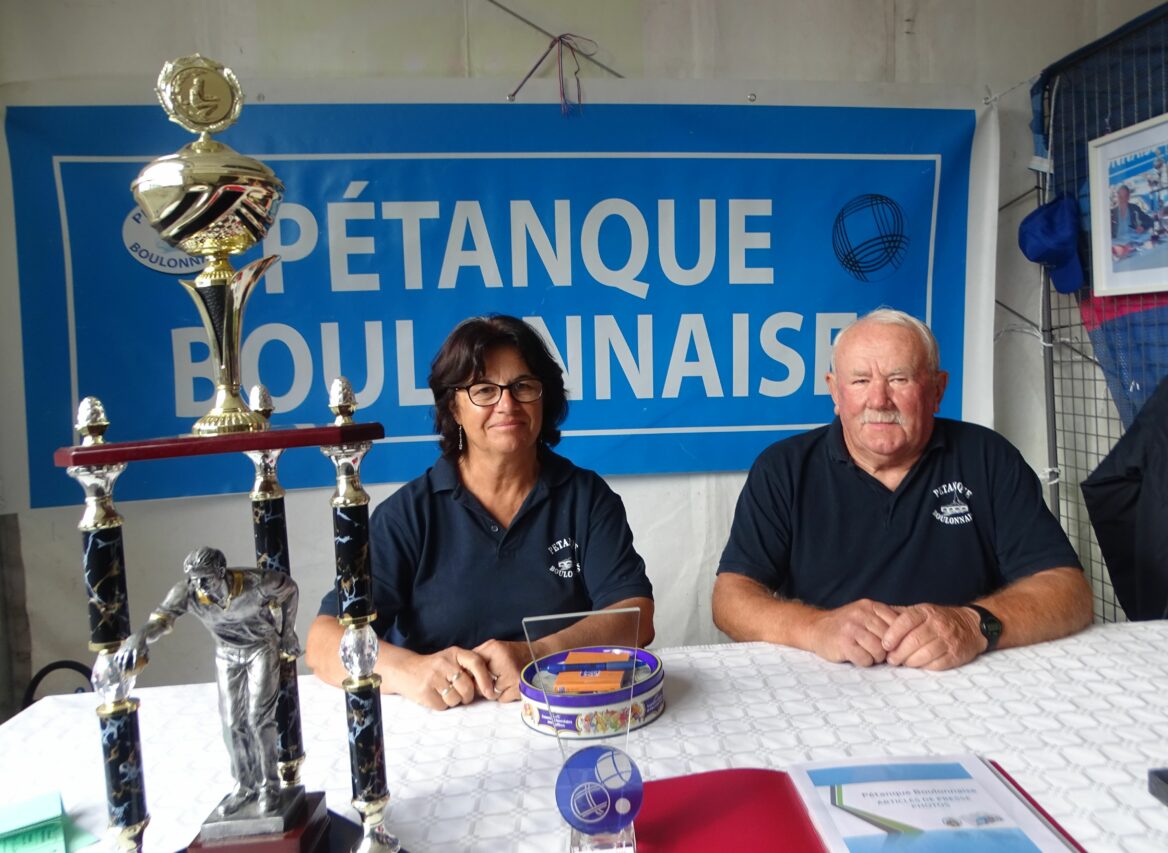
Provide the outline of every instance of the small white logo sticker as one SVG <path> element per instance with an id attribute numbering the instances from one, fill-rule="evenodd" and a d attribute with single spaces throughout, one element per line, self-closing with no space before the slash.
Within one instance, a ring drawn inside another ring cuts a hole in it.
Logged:
<path id="1" fill-rule="evenodd" d="M 165 243 L 149 223 L 144 213 L 139 208 L 134 207 L 123 222 L 122 235 L 124 246 L 131 255 L 142 264 L 156 271 L 169 274 L 198 273 L 207 264 L 204 258 L 190 255 Z"/>

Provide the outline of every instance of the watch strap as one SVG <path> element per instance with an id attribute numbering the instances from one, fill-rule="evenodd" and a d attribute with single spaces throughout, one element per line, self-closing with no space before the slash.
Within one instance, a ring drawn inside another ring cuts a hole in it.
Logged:
<path id="1" fill-rule="evenodd" d="M 991 611 L 979 605 L 967 603 L 966 607 L 975 611 L 979 617 L 979 629 L 987 641 L 987 652 L 995 649 L 1002 633 L 1002 622 Z"/>

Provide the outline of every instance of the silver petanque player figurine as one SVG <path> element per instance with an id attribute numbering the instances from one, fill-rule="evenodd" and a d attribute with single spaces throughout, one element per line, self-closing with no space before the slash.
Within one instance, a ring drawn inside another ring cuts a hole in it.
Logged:
<path id="1" fill-rule="evenodd" d="M 251 568 L 229 568 L 221 551 L 206 546 L 190 553 L 184 562 L 185 579 L 174 586 L 142 627 L 124 641 L 115 656 L 115 665 L 124 673 L 137 671 L 147 663 L 147 645 L 170 631 L 175 621 L 186 612 L 194 613 L 214 638 L 220 716 L 236 787 L 218 804 L 217 817 L 230 823 L 289 811 L 304 790 L 281 791 L 278 770 L 276 709 L 281 657 L 293 659 L 301 654 L 295 627 L 299 588 L 288 574 Z M 259 826 L 241 831 L 222 829 L 211 837 L 272 831 Z"/>

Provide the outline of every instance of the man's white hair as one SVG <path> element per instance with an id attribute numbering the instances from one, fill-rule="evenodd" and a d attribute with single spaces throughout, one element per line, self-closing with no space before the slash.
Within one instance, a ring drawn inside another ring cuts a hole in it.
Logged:
<path id="1" fill-rule="evenodd" d="M 882 307 L 876 309 L 854 321 L 839 332 L 833 343 L 831 355 L 831 371 L 835 372 L 836 354 L 841 342 L 850 330 L 863 323 L 872 323 L 884 325 L 895 325 L 910 329 L 919 337 L 926 359 L 926 366 L 930 373 L 935 374 L 940 370 L 939 347 L 935 337 L 927 325 L 915 317 L 903 311 Z"/>

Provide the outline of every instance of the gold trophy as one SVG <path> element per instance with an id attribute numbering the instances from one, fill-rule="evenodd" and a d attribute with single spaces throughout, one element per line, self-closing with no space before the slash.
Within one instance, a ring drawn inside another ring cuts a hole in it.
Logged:
<path id="1" fill-rule="evenodd" d="M 203 436 L 266 430 L 269 424 L 262 414 L 253 411 L 240 395 L 240 350 L 242 317 L 247 300 L 254 286 L 278 256 L 264 257 L 236 271 L 227 258 L 245 252 L 262 239 L 272 224 L 284 187 L 269 167 L 211 138 L 211 134 L 229 127 L 239 116 L 243 98 L 241 86 L 232 70 L 197 54 L 165 63 L 157 82 L 156 94 L 171 119 L 199 137 L 173 154 L 151 161 L 130 185 L 136 202 L 165 242 L 192 255 L 204 256 L 208 263 L 194 281 L 179 280 L 195 302 L 205 326 L 215 372 L 215 393 L 211 410 L 194 424 L 192 433 Z"/>

